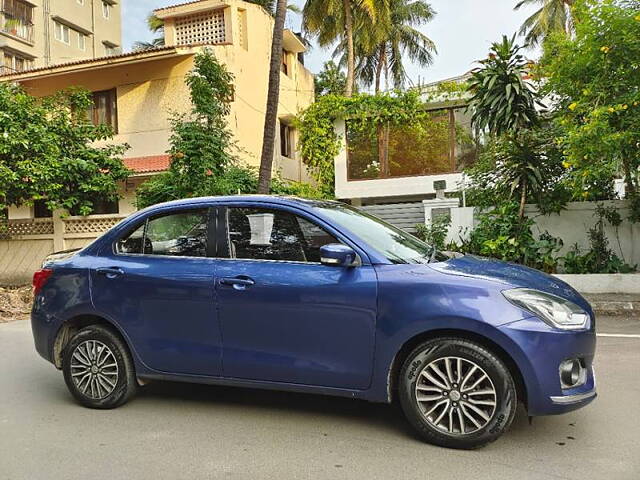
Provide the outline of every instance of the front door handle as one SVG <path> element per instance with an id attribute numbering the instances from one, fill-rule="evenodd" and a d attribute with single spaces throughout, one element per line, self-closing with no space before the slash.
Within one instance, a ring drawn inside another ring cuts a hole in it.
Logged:
<path id="1" fill-rule="evenodd" d="M 95 269 L 98 274 L 106 276 L 108 278 L 115 278 L 124 274 L 125 273 L 123 269 L 118 267 L 102 267 Z"/>
<path id="2" fill-rule="evenodd" d="M 219 281 L 221 285 L 227 285 L 232 287 L 237 290 L 244 290 L 248 287 L 255 285 L 255 281 L 249 277 L 245 276 L 238 276 L 236 277 L 222 277 Z"/>

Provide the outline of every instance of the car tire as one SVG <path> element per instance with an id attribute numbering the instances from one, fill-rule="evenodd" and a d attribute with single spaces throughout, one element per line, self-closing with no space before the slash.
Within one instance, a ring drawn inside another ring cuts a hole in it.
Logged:
<path id="1" fill-rule="evenodd" d="M 440 338 L 428 341 L 416 347 L 408 356 L 401 369 L 398 386 L 400 402 L 405 415 L 422 439 L 429 443 L 456 449 L 475 449 L 494 441 L 508 429 L 514 418 L 517 405 L 516 388 L 510 372 L 501 360 L 487 348 L 475 342 L 458 338 Z"/>
<path id="2" fill-rule="evenodd" d="M 62 368 L 66 384 L 73 397 L 83 406 L 98 409 L 109 409 L 117 407 L 128 401 L 136 392 L 137 384 L 133 362 L 129 351 L 123 340 L 110 329 L 99 325 L 92 325 L 82 329 L 75 334 L 65 348 L 63 356 Z"/>

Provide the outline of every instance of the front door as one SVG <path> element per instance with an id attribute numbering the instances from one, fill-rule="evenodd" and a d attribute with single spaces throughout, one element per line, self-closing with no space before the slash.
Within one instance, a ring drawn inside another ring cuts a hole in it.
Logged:
<path id="1" fill-rule="evenodd" d="M 237 206 L 220 212 L 227 230 L 229 259 L 219 259 L 216 268 L 219 315 L 224 342 L 223 367 L 225 377 L 357 389 L 366 389 L 370 384 L 374 349 L 377 287 L 375 272 L 370 265 L 348 268 L 325 266 L 320 263 L 319 249 L 323 244 L 339 242 L 335 237 L 309 219 L 287 210 Z"/>
<path id="2" fill-rule="evenodd" d="M 212 241 L 209 234 L 210 210 L 206 208 L 181 210 L 148 218 L 116 242 L 113 253 L 104 253 L 99 264 L 92 266 L 92 297 L 96 309 L 116 321 L 125 331 L 142 360 L 148 367 L 162 372 L 209 375 L 221 375 L 221 340 L 215 302 L 214 273 L 215 261 L 210 257 Z"/>

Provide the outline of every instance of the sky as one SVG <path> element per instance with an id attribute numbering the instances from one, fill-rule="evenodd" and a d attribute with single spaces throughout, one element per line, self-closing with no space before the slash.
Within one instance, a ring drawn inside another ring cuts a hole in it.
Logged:
<path id="1" fill-rule="evenodd" d="M 512 35 L 516 33 L 524 19 L 533 12 L 535 8 L 513 11 L 516 0 L 431 0 L 430 3 L 436 12 L 435 19 L 419 28 L 435 42 L 438 52 L 432 65 L 426 68 L 414 65 L 408 65 L 409 84 L 421 82 L 426 83 L 460 75 L 475 67 L 474 62 L 486 56 L 491 43 L 499 40 L 503 34 Z M 147 15 L 155 8 L 181 3 L 181 0 L 123 0 L 123 42 L 125 51 L 129 51 L 136 40 L 149 40 L 153 37 L 147 30 L 145 20 Z M 305 64 L 312 72 L 317 73 L 322 69 L 323 63 L 331 59 L 332 49 L 323 49 L 314 45 L 305 57 Z M 287 21 L 287 27 L 298 32 L 300 23 L 300 16 L 290 11 Z M 300 7 L 304 4 L 303 0 L 293 1 Z"/>

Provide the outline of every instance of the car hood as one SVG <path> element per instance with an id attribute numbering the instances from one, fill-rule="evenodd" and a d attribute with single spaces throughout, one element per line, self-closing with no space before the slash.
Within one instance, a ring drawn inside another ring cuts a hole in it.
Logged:
<path id="1" fill-rule="evenodd" d="M 534 269 L 520 265 L 492 259 L 470 255 L 465 256 L 438 263 L 427 265 L 432 269 L 444 274 L 480 278 L 505 284 L 506 288 L 528 288 L 540 290 L 566 299 L 575 303 L 588 312 L 592 312 L 588 302 L 573 288 L 565 282 L 555 277 Z"/>

